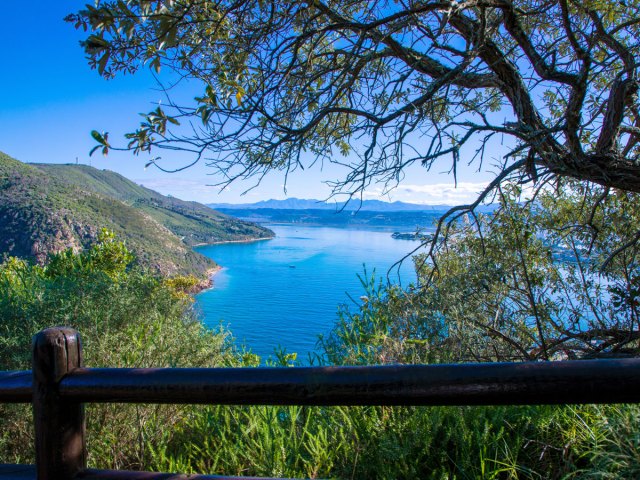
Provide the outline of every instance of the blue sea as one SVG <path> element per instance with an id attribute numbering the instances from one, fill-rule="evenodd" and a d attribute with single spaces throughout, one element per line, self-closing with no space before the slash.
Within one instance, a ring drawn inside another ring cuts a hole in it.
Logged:
<path id="1" fill-rule="evenodd" d="M 400 268 L 388 272 L 391 266 L 418 246 L 418 242 L 392 239 L 390 231 L 288 225 L 280 226 L 267 225 L 276 233 L 275 239 L 246 243 L 230 243 L 197 248 L 199 252 L 212 258 L 224 268 L 214 276 L 214 287 L 197 295 L 196 303 L 206 325 L 215 328 L 222 325 L 230 330 L 236 341 L 265 359 L 281 348 L 288 353 L 296 352 L 304 364 L 316 347 L 318 335 L 328 333 L 337 319 L 338 304 L 349 304 L 354 307 L 365 293 L 358 277 L 375 273 L 376 278 L 406 285 L 416 280 L 411 259 L 405 260 Z"/>

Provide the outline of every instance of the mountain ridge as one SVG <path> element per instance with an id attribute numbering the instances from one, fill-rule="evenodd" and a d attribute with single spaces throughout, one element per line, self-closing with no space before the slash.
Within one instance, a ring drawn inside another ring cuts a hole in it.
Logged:
<path id="1" fill-rule="evenodd" d="M 182 200 L 175 197 L 166 196 L 138 184 L 117 173 L 107 170 L 100 170 L 86 165 L 64 164 L 50 164 L 38 163 L 33 165 L 53 176 L 80 185 L 82 189 L 87 189 L 129 204 L 141 210 L 155 218 L 177 235 L 183 237 L 183 241 L 190 246 L 231 241 L 240 241 L 273 236 L 273 232 L 253 224 L 252 225 L 216 211 L 201 203 Z M 224 229 L 219 228 L 224 223 Z"/>
<path id="2" fill-rule="evenodd" d="M 389 202 L 378 200 L 366 200 L 360 201 L 354 200 L 345 204 L 336 202 L 334 203 L 313 199 L 301 199 L 294 197 L 282 200 L 271 199 L 252 203 L 239 204 L 219 203 L 209 203 L 208 206 L 215 209 L 234 210 L 260 210 L 264 209 L 283 210 L 320 210 L 342 212 L 340 211 L 357 212 L 363 211 L 388 213 L 397 212 L 445 212 L 450 209 L 453 205 L 432 205 L 408 203 L 399 201 Z M 479 207 L 479 211 L 491 211 L 494 207 L 489 205 Z"/>
<path id="3" fill-rule="evenodd" d="M 398 201 L 394 202 L 386 202 L 378 200 L 374 200 L 352 201 L 347 203 L 329 202 L 313 199 L 301 199 L 294 197 L 282 200 L 271 199 L 252 203 L 240 204 L 216 203 L 206 204 L 212 208 L 237 209 L 247 210 L 252 209 L 297 210 L 323 210 L 346 211 L 378 211 L 382 212 L 399 211 L 426 211 L 445 210 L 449 208 L 448 206 L 431 206 L 407 203 Z"/>
<path id="4" fill-rule="evenodd" d="M 85 165 L 25 164 L 0 152 L 0 256 L 17 256 L 43 263 L 50 254 L 70 248 L 76 251 L 82 250 L 94 242 L 103 227 L 113 231 L 119 239 L 124 240 L 141 265 L 163 275 L 190 274 L 202 277 L 218 266 L 213 261 L 191 249 L 198 244 L 272 237 L 274 233 L 263 227 L 228 216 L 200 204 L 167 197 L 138 185 L 115 172 L 100 170 Z"/>

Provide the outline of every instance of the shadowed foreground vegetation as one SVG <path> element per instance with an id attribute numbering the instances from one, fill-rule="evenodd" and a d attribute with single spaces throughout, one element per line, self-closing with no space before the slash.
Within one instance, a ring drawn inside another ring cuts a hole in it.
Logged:
<path id="1" fill-rule="evenodd" d="M 99 467 L 246 475 L 347 478 L 635 478 L 640 472 L 638 453 L 640 408 L 634 405 L 544 407 L 445 407 L 441 408 L 361 407 L 176 406 L 94 405 L 88 406 L 88 435 L 89 465 Z M 257 366 L 261 359 L 236 349 L 224 331 L 214 332 L 204 329 L 192 311 L 192 298 L 186 293 L 194 280 L 184 276 L 163 280 L 131 266 L 132 254 L 107 231 L 93 247 L 81 254 L 66 252 L 52 256 L 45 266 L 32 265 L 11 257 L 0 266 L 0 316 L 3 320 L 0 350 L 1 369 L 29 369 L 30 336 L 42 328 L 57 324 L 71 325 L 83 334 L 87 366 L 139 367 L 152 366 Z M 354 362 L 355 339 L 344 334 L 359 329 L 371 347 L 383 332 L 376 330 L 399 304 L 381 290 L 369 292 L 370 300 L 355 314 L 343 309 L 333 337 L 323 342 L 327 356 L 333 364 L 380 362 L 371 352 L 380 352 L 381 348 L 366 349 L 363 343 L 358 351 L 370 353 Z M 0 458 L 5 462 L 33 462 L 30 407 L 21 405 L 2 405 L 1 410 Z M 293 355 L 278 354 L 273 363 L 291 367 Z M 353 342 L 343 346 L 338 354 L 338 342 Z"/>

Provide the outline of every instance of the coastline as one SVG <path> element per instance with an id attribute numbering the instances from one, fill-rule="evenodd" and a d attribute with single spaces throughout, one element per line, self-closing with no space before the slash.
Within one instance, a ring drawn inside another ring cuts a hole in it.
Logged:
<path id="1" fill-rule="evenodd" d="M 211 268 L 206 271 L 206 275 L 210 282 L 211 280 L 212 282 L 213 277 L 219 272 L 223 269 L 223 267 L 219 265 L 215 265 L 217 266 Z"/>
<path id="2" fill-rule="evenodd" d="M 275 237 L 274 235 L 273 237 L 255 238 L 246 239 L 242 240 L 231 240 L 214 242 L 206 243 L 200 243 L 192 245 L 192 248 L 202 247 L 206 246 L 226 244 L 235 243 L 249 243 L 274 239 Z"/>
<path id="3" fill-rule="evenodd" d="M 224 267 L 217 264 L 215 267 L 208 269 L 205 273 L 206 278 L 202 279 L 198 284 L 194 286 L 193 291 L 189 292 L 192 295 L 196 295 L 204 291 L 212 289 L 214 287 L 214 283 L 213 279 L 217 273 L 221 271 Z M 250 243 L 265 240 L 270 240 L 275 237 L 267 237 L 265 238 L 253 238 L 242 240 L 234 240 L 206 243 L 201 243 L 192 245 L 191 248 L 203 247 L 207 246 L 224 244 L 235 243 Z"/>
<path id="4" fill-rule="evenodd" d="M 213 277 L 220 271 L 224 268 L 218 264 L 214 267 L 209 269 L 205 272 L 206 278 L 202 279 L 198 284 L 194 286 L 193 291 L 189 292 L 191 295 L 195 295 L 207 290 L 212 289 L 214 285 Z"/>

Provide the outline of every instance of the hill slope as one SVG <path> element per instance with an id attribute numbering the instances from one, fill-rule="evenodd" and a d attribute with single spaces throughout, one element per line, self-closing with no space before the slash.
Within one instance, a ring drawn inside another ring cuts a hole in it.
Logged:
<path id="1" fill-rule="evenodd" d="M 31 164 L 56 179 L 74 184 L 84 190 L 121 201 L 144 212 L 177 235 L 189 246 L 229 241 L 247 240 L 258 238 L 269 238 L 273 236 L 273 232 L 263 227 L 220 213 L 200 203 L 185 201 L 172 197 L 168 197 L 139 185 L 112 171 L 96 169 L 85 165 Z"/>
<path id="2" fill-rule="evenodd" d="M 98 170 L 88 166 L 39 164 L 27 165 L 0 153 L 0 255 L 12 255 L 33 258 L 41 263 L 50 253 L 69 248 L 80 250 L 93 242 L 101 228 L 108 228 L 116 233 L 136 255 L 139 263 L 165 275 L 190 273 L 201 276 L 216 265 L 212 261 L 189 248 L 195 244 L 254 238 L 268 238 L 274 234 L 267 229 L 221 214 L 199 204 L 166 197 L 140 186 L 113 172 Z"/>

